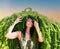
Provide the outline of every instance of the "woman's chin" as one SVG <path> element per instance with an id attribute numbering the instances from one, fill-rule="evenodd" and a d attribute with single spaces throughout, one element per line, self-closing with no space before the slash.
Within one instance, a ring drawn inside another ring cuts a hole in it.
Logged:
<path id="1" fill-rule="evenodd" d="M 28 28 L 31 28 L 31 26 L 28 26 Z"/>

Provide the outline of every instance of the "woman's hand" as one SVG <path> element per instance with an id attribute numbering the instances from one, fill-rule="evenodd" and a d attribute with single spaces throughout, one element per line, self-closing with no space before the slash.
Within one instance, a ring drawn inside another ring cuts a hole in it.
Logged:
<path id="1" fill-rule="evenodd" d="M 39 28 L 39 25 L 37 21 L 34 21 L 34 26 L 36 29 Z"/>
<path id="2" fill-rule="evenodd" d="M 21 22 L 22 18 L 20 17 L 19 17 L 15 20 L 14 24 L 16 24 L 20 22 Z"/>
<path id="3" fill-rule="evenodd" d="M 37 21 L 34 21 L 34 26 L 38 34 L 40 31 L 39 25 Z"/>

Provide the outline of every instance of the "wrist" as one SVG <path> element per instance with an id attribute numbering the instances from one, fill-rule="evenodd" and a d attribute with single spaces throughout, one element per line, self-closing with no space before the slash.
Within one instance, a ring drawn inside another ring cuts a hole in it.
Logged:
<path id="1" fill-rule="evenodd" d="M 36 31 L 39 32 L 40 32 L 40 28 L 36 28 Z"/>
<path id="2" fill-rule="evenodd" d="M 37 33 L 38 35 L 42 33 L 39 31 L 41 30 L 37 31 Z"/>
<path id="3" fill-rule="evenodd" d="M 18 24 L 14 22 L 14 25 Z"/>
<path id="4" fill-rule="evenodd" d="M 14 23 L 10 26 L 13 27 L 17 24 L 15 23 Z"/>

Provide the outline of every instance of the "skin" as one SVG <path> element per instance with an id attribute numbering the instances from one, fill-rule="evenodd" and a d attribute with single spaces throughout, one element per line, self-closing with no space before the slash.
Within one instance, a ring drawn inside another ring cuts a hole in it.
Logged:
<path id="1" fill-rule="evenodd" d="M 42 34 L 40 30 L 39 25 L 37 21 L 34 21 L 34 24 L 32 23 L 32 19 L 31 18 L 27 19 L 26 24 L 26 31 L 25 35 L 28 40 L 32 39 L 30 37 L 30 30 L 32 26 L 34 25 L 34 26 L 37 32 L 38 36 L 38 40 L 39 42 L 43 42 L 43 39 Z M 20 16 L 19 18 L 17 18 L 13 24 L 9 27 L 8 32 L 5 37 L 8 39 L 13 39 L 18 38 L 20 41 L 22 38 L 22 32 L 21 31 L 17 31 L 12 33 L 12 31 L 14 27 L 17 23 L 22 22 L 20 21 L 22 20 Z"/>

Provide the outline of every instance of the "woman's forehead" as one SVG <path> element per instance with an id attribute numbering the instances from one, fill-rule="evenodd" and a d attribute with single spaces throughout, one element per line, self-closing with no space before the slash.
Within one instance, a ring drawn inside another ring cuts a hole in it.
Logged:
<path id="1" fill-rule="evenodd" d="M 28 21 L 32 21 L 32 19 L 30 18 L 27 19 Z"/>

